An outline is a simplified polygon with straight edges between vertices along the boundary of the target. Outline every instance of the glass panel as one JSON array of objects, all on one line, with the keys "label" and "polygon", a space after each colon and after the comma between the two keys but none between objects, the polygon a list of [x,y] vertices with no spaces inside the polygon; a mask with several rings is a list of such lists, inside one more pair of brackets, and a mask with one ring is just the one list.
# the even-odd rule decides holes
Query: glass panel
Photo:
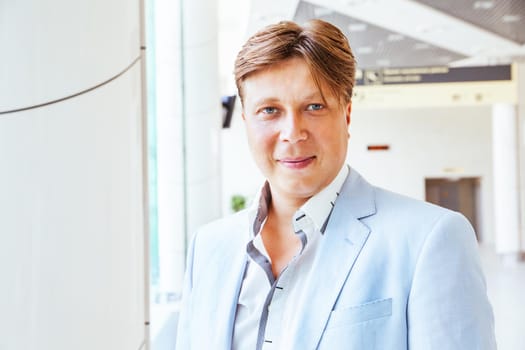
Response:
[{"label": "glass panel", "polygon": [[148,97],[148,149],[150,240],[150,344],[152,350],[174,349],[177,315],[179,306],[184,268],[185,202],[183,194],[184,182],[182,148],[181,86],[180,11],[180,1],[162,0],[151,0],[146,2],[147,83]]}]

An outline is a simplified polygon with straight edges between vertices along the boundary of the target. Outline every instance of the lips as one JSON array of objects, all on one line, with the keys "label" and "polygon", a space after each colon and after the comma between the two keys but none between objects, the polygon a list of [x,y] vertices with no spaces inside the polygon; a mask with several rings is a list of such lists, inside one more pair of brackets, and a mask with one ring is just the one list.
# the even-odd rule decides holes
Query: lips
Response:
[{"label": "lips", "polygon": [[316,157],[315,156],[312,156],[308,157],[297,157],[283,158],[278,160],[279,163],[284,166],[291,169],[300,169],[305,168],[313,162]]}]

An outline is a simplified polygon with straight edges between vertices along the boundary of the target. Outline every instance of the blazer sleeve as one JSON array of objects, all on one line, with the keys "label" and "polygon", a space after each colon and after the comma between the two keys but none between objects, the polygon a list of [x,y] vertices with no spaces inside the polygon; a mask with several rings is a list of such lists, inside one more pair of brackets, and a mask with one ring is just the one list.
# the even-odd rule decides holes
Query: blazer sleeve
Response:
[{"label": "blazer sleeve", "polygon": [[486,285],[481,266],[474,232],[469,222],[460,214],[448,210],[434,225],[423,245],[416,263],[407,308],[408,338],[409,350],[435,350],[450,349],[489,350],[496,349],[493,313],[486,292]]},{"label": "blazer sleeve", "polygon": [[189,245],[186,262],[186,267],[183,285],[181,306],[178,319],[175,350],[186,350],[191,349],[191,341],[190,343],[191,335],[192,301],[193,273],[194,249],[197,234],[196,236],[195,234]]}]

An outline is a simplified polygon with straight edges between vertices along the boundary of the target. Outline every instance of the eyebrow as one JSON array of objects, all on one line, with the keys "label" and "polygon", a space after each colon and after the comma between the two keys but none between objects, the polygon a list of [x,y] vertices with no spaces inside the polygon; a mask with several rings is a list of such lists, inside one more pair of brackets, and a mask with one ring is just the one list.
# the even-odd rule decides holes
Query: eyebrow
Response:
[{"label": "eyebrow", "polygon": [[[262,104],[266,104],[277,103],[281,101],[281,99],[277,97],[264,97],[254,101],[254,105],[258,106]],[[303,100],[307,100],[318,99],[322,102],[325,103],[324,99],[323,99],[321,94],[317,91],[307,95],[302,97]]]},{"label": "eyebrow", "polygon": [[258,106],[262,104],[266,104],[278,102],[279,100],[279,98],[275,97],[264,97],[254,101],[254,105]]}]

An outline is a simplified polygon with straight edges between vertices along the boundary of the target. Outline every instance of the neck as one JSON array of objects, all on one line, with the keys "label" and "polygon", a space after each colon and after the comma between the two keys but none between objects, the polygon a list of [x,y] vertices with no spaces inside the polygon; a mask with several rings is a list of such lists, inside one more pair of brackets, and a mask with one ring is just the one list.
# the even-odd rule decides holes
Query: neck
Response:
[{"label": "neck", "polygon": [[291,198],[283,196],[278,193],[272,192],[272,197],[270,206],[269,211],[269,218],[273,223],[279,227],[288,227],[292,225],[292,220],[295,213],[309,198]]},{"label": "neck", "polygon": [[292,220],[294,214],[297,210],[306,200],[290,200],[290,198],[281,196],[278,193],[272,192],[272,197],[268,212],[268,216],[261,233],[263,242],[272,262],[272,271],[275,277],[279,275],[283,269],[300,250],[302,244],[298,236],[295,234]]}]

